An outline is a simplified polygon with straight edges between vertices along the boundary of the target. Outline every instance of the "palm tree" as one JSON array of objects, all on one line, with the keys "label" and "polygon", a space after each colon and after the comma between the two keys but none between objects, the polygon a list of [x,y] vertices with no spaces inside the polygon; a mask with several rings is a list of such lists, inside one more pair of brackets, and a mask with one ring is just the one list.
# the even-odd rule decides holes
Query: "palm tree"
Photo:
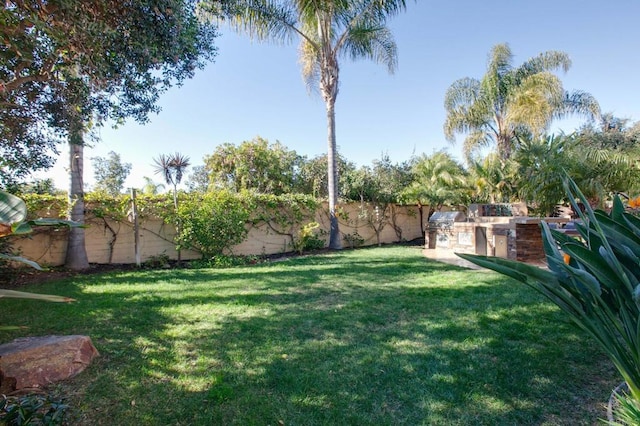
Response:
[{"label": "palm tree", "polygon": [[473,202],[490,203],[503,203],[512,201],[516,198],[517,192],[515,181],[516,175],[515,169],[518,166],[512,158],[506,161],[500,159],[497,153],[493,152],[481,160],[474,160],[469,163],[469,181],[473,191],[472,198]]},{"label": "palm tree", "polygon": [[423,223],[423,206],[428,206],[427,221],[434,212],[439,210],[445,205],[459,205],[467,202],[471,191],[467,182],[467,174],[462,165],[457,162],[450,153],[442,150],[436,152],[429,156],[424,155],[414,160],[412,173],[413,181],[401,193],[400,198],[408,202],[413,202],[418,204],[421,223]]},{"label": "palm tree", "polygon": [[160,191],[164,190],[165,186],[164,184],[156,184],[150,177],[144,176],[143,178],[145,182],[145,184],[142,190],[143,193],[149,195],[157,195]]},{"label": "palm tree", "polygon": [[177,211],[178,206],[177,195],[177,187],[181,182],[187,167],[190,166],[190,158],[177,152],[174,155],[168,155],[162,154],[153,159],[154,163],[154,173],[162,175],[167,185],[171,185],[173,188],[173,194],[174,206]]},{"label": "palm tree", "polygon": [[387,66],[390,73],[395,70],[397,59],[397,49],[391,33],[386,24],[387,19],[405,9],[405,0],[312,1],[304,0],[238,0],[232,13],[237,28],[256,38],[287,42],[294,38],[300,38],[300,53],[303,75],[309,87],[317,86],[325,103],[328,125],[328,185],[330,220],[330,248],[338,250],[341,246],[338,220],[336,214],[338,177],[336,161],[337,155],[335,127],[335,104],[339,87],[339,58],[345,56],[352,59],[367,58]]},{"label": "palm tree", "polygon": [[507,43],[493,47],[489,56],[487,71],[481,80],[466,78],[455,81],[448,89],[445,98],[445,105],[447,116],[444,126],[445,135],[449,141],[454,142],[456,133],[468,133],[464,143],[464,150],[467,158],[471,158],[478,148],[495,145],[502,161],[510,158],[513,150],[522,136],[527,135],[536,138],[542,135],[549,127],[554,118],[562,118],[569,114],[583,114],[590,118],[600,116],[600,110],[597,102],[590,94],[580,91],[569,92],[565,91],[560,80],[552,71],[560,69],[566,72],[570,67],[571,61],[566,53],[557,51],[547,51],[526,61],[518,67],[513,66],[513,55]]},{"label": "palm tree", "polygon": [[[190,164],[190,158],[177,152],[175,154],[171,155],[160,154],[158,158],[154,158],[154,172],[157,174],[162,174],[167,185],[171,185],[173,188],[173,198],[175,211],[177,217],[178,211],[177,186],[180,184],[186,169]],[[181,225],[179,219],[176,223],[176,233],[179,235],[181,231]],[[177,249],[178,261],[179,263],[181,260],[181,250]]]}]

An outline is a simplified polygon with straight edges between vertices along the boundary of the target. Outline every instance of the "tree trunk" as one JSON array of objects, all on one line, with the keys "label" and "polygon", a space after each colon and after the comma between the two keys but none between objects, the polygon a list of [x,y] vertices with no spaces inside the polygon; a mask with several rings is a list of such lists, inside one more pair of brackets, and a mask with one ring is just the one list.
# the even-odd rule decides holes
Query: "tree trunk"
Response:
[{"label": "tree trunk", "polygon": [[339,223],[336,213],[336,209],[338,197],[338,191],[337,186],[338,182],[337,155],[335,128],[335,99],[330,99],[326,101],[328,132],[328,153],[327,157],[328,175],[328,193],[329,203],[330,225],[330,232],[329,249],[341,249],[342,245],[339,228]]},{"label": "tree trunk", "polygon": [[[82,143],[70,143],[70,166],[69,170],[70,176],[69,202],[68,219],[84,224],[84,210],[85,212],[83,185],[83,147]],[[89,264],[85,246],[85,232],[84,228],[78,227],[71,227],[69,230],[65,266],[70,269],[75,270],[89,269]],[[82,139],[82,135],[69,135],[71,141],[73,137]]]},{"label": "tree trunk", "polygon": [[512,143],[510,135],[503,133],[499,133],[497,139],[497,146],[500,159],[503,165],[511,156],[512,152]]}]

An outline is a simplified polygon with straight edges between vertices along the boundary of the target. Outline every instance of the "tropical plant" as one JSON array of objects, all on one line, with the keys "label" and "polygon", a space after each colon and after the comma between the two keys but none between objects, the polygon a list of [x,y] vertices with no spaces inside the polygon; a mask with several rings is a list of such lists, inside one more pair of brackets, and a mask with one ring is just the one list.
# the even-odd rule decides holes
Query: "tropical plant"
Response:
[{"label": "tropical plant", "polygon": [[570,59],[566,53],[557,51],[547,51],[526,61],[518,67],[513,66],[513,54],[508,44],[498,44],[491,50],[486,73],[481,80],[467,77],[455,81],[446,92],[444,103],[447,115],[444,125],[445,135],[449,141],[454,142],[456,133],[467,133],[464,143],[464,152],[468,158],[472,158],[479,148],[495,145],[501,160],[510,159],[513,149],[517,146],[519,139],[526,135],[537,137],[546,131],[553,119],[576,113],[598,118],[600,112],[598,103],[590,94],[580,91],[569,92],[565,91],[560,80],[552,71],[558,69],[568,70],[571,64]]},{"label": "tropical plant", "polygon": [[144,176],[143,179],[145,183],[142,189],[143,194],[148,195],[156,195],[161,191],[165,189],[165,185],[160,183],[160,184],[155,183],[152,178],[148,177],[149,176]]},{"label": "tropical plant", "polygon": [[633,191],[640,177],[640,169],[634,156],[618,150],[585,144],[584,139],[575,135],[548,136],[533,140],[524,139],[513,157],[516,170],[515,181],[520,197],[529,203],[540,215],[552,215],[557,205],[567,198],[562,183],[564,177],[567,172],[578,185],[589,200],[590,204],[602,207],[616,193]]},{"label": "tropical plant", "polygon": [[505,161],[501,161],[497,153],[494,152],[489,154],[481,160],[472,160],[468,166],[469,176],[469,184],[472,192],[471,197],[471,202],[488,203],[500,203],[509,202],[516,198],[517,194],[516,179],[516,170],[517,164],[513,159]]},{"label": "tropical plant", "polygon": [[[405,9],[405,0],[320,1],[312,2],[297,0],[238,0],[234,5],[233,21],[238,29],[243,30],[253,37],[286,42],[295,37],[301,39],[300,52],[303,75],[309,87],[317,85],[326,107],[328,123],[328,182],[330,229],[329,248],[341,249],[341,239],[336,208],[338,200],[338,175],[336,161],[337,152],[335,126],[335,106],[339,85],[339,57],[346,56],[353,59],[366,58],[387,66],[390,73],[395,69],[397,60],[397,48],[387,24],[387,19]],[[218,2],[211,1],[212,9],[218,8]]]},{"label": "tropical plant", "polygon": [[[623,400],[619,407],[624,413],[620,418],[640,412],[640,334],[638,328],[640,317],[640,221],[636,211],[628,211],[619,197],[614,198],[611,213],[592,209],[587,200],[573,180],[565,178],[563,187],[583,223],[576,225],[581,239],[576,239],[550,227],[542,221],[542,235],[548,270],[512,260],[465,254],[457,254],[462,258],[509,276],[537,290],[563,310],[575,323],[592,337],[609,357],[624,379],[630,393],[617,396]],[[638,424],[640,420],[637,416],[627,424]],[[585,207],[583,212],[579,207],[576,200],[580,201]],[[636,199],[629,203],[632,208]]]},{"label": "tropical plant", "polygon": [[[0,238],[4,239],[12,235],[28,234],[33,231],[33,226],[58,226],[62,225],[71,226],[78,226],[75,223],[63,220],[51,219],[39,219],[26,221],[27,213],[26,204],[20,198],[0,190]],[[53,302],[69,302],[74,300],[66,297],[52,295],[36,294],[12,290],[0,289],[0,298],[24,298],[41,300]],[[22,257],[13,255],[8,253],[0,253],[0,259],[15,262],[19,262],[40,270],[43,270],[37,263]]]},{"label": "tropical plant", "polygon": [[407,202],[417,203],[422,224],[424,206],[428,206],[426,220],[436,211],[441,209],[445,205],[455,206],[466,202],[469,198],[470,190],[467,181],[467,174],[462,165],[455,160],[451,154],[446,151],[442,150],[429,155],[422,155],[414,160],[412,173],[413,181],[400,191],[400,198]]},{"label": "tropical plant", "polygon": [[165,182],[172,187],[173,195],[174,207],[178,209],[177,188],[181,182],[186,170],[190,165],[190,158],[177,152],[175,154],[171,155],[162,154],[153,159],[154,163],[154,172],[163,176]]}]

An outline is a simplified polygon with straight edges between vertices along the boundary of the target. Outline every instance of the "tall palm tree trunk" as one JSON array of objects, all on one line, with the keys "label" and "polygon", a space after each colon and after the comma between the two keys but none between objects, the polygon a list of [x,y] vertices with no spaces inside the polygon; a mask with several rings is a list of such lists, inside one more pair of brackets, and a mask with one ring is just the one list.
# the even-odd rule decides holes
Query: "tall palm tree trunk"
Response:
[{"label": "tall palm tree trunk", "polygon": [[[70,177],[69,202],[68,219],[84,224],[84,209],[85,211],[83,184],[83,143],[72,142],[77,139],[82,140],[81,129],[78,134],[69,136],[70,140],[69,145],[70,151]],[[71,227],[69,230],[67,250],[66,253],[65,266],[73,270],[81,270],[89,268],[89,264],[85,246],[85,233],[84,228],[78,227]]]},{"label": "tall palm tree trunk", "polygon": [[337,186],[338,182],[337,155],[335,127],[335,98],[330,98],[326,101],[328,132],[328,153],[327,158],[329,210],[330,218],[330,232],[329,249],[341,249],[342,247],[339,229],[339,223],[336,213],[336,209],[338,197],[338,191]]}]

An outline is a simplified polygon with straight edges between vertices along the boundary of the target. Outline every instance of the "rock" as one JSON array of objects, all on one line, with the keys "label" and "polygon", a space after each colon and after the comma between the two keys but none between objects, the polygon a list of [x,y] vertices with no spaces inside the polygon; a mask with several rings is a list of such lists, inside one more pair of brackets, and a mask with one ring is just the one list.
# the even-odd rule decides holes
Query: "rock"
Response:
[{"label": "rock", "polygon": [[[29,387],[40,387],[75,376],[86,368],[91,362],[94,357],[100,355],[88,336],[76,335],[68,336],[50,336],[19,338],[9,343],[0,345],[0,376],[2,380],[1,387],[5,388],[9,383],[17,389]],[[15,385],[11,382],[15,381]]]}]

